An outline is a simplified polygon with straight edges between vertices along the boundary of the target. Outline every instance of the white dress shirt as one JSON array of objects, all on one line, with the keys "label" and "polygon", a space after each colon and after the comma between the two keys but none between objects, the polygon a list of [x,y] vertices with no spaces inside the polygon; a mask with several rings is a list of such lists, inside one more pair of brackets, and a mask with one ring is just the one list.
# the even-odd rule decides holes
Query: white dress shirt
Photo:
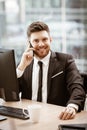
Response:
[{"label": "white dress shirt", "polygon": [[49,53],[45,58],[41,59],[34,57],[33,72],[33,73],[32,77],[33,75],[32,80],[32,100],[35,100],[36,102],[37,98],[38,86],[39,75],[38,77],[39,72],[39,68],[38,61],[41,61],[43,64],[43,72],[42,87],[42,102],[45,102],[46,104],[47,100],[47,76],[49,64],[49,61],[51,53],[50,51]]}]

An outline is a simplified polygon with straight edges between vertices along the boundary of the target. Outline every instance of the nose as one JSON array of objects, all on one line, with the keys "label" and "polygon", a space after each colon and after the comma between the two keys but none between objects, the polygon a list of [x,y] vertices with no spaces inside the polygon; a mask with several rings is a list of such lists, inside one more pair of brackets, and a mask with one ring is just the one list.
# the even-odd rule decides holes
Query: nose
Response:
[{"label": "nose", "polygon": [[41,40],[38,45],[40,46],[44,46],[44,44]]}]

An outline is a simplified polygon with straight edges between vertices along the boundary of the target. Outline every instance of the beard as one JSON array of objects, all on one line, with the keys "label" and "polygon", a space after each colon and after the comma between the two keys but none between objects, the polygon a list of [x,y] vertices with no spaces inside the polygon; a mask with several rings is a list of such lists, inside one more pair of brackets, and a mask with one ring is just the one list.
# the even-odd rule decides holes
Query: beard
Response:
[{"label": "beard", "polygon": [[51,47],[47,46],[45,47],[35,49],[37,48],[35,48],[34,54],[41,59],[48,55],[50,48]]}]

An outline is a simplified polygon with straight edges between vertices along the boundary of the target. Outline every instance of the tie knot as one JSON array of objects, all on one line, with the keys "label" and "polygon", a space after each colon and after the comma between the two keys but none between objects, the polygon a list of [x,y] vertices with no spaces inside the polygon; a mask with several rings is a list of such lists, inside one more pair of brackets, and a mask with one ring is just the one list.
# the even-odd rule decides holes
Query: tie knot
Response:
[{"label": "tie knot", "polygon": [[39,66],[42,67],[42,62],[40,61],[38,61]]}]

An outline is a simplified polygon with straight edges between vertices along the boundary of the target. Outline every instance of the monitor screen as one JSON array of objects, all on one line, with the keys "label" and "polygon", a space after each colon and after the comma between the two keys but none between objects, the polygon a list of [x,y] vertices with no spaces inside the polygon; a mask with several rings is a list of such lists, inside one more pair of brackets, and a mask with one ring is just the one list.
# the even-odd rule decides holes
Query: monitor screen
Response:
[{"label": "monitor screen", "polygon": [[14,50],[1,49],[0,47],[0,98],[2,98],[6,101],[18,101],[19,99],[19,89],[17,77],[16,72],[16,66],[15,61]]}]

